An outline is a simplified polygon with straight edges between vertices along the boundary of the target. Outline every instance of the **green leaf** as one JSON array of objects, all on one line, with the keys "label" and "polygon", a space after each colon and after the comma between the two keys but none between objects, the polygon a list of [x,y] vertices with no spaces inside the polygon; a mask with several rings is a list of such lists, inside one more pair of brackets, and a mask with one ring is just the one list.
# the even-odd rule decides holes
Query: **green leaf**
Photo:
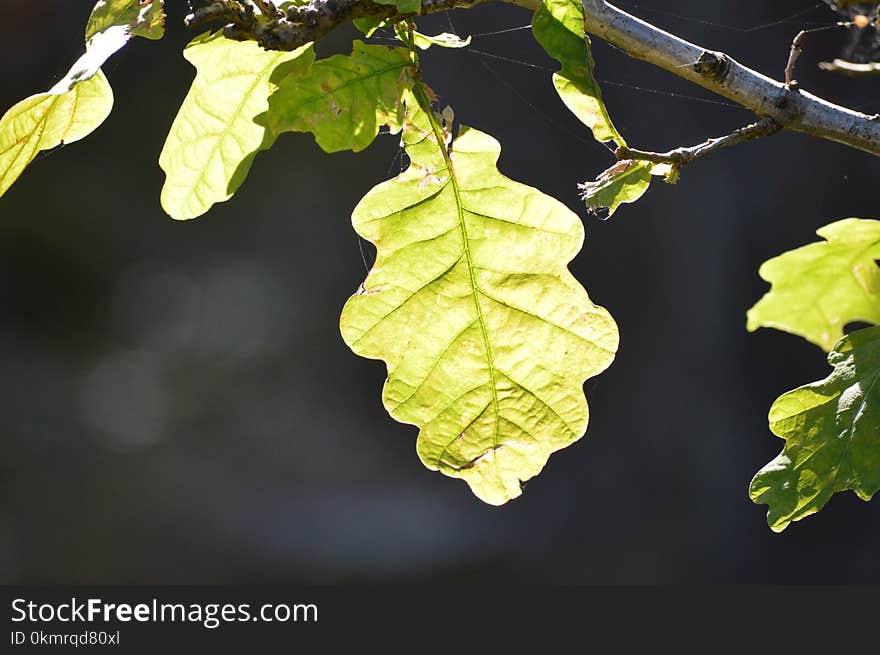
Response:
[{"label": "green leaf", "polygon": [[244,181],[258,152],[271,146],[276,137],[267,126],[268,100],[279,78],[288,74],[301,76],[315,58],[310,43],[292,52],[265,51],[254,42],[241,42],[227,39],[219,32],[198,37],[187,46],[183,53],[196,69],[196,77],[175,119],[158,161],[167,176],[160,199],[166,212],[175,219],[190,219],[205,213],[215,203],[227,201]]},{"label": "green leaf", "polygon": [[635,202],[644,195],[650,184],[652,175],[665,176],[668,181],[674,182],[673,167],[668,164],[657,164],[641,160],[620,160],[605,171],[594,182],[586,182],[580,185],[581,197],[585,202],[588,210],[604,219],[610,218],[621,204]]},{"label": "green leaf", "polygon": [[[469,46],[472,40],[469,35],[465,40],[455,34],[445,32],[432,36],[426,35],[414,30],[413,35],[413,42],[415,46],[422,50],[426,50],[433,45],[446,48],[458,49]],[[395,34],[397,38],[406,44],[410,43],[406,25],[400,22],[395,24]]]},{"label": "green leaf", "polygon": [[[601,142],[613,142],[622,147],[627,143],[613,124],[603,100],[601,90],[593,75],[595,63],[592,57],[590,40],[584,31],[584,9],[580,0],[543,0],[533,17],[532,30],[535,38],[548,54],[560,62],[563,70],[553,75],[553,83],[562,101],[592,132],[595,139]],[[594,181],[580,184],[581,196],[590,212],[604,219],[610,218],[621,204],[635,202],[644,195],[650,185],[652,176],[663,176],[668,183],[676,183],[679,171],[668,164],[656,164],[645,161],[622,160],[607,169]]]},{"label": "green leaf", "polygon": [[594,65],[589,40],[584,31],[584,11],[580,0],[544,0],[533,16],[532,29],[535,38],[550,56],[558,60],[562,66],[562,71],[553,75],[553,83],[562,101],[593,133],[595,139],[602,142],[613,141],[622,147],[627,144],[614,126],[602,99],[601,90],[593,75]]},{"label": "green leaf", "polygon": [[361,151],[374,141],[381,125],[386,125],[393,134],[401,130],[404,113],[402,97],[414,80],[413,63],[408,49],[365,44],[354,40],[352,56],[338,55],[317,61],[306,74],[290,74],[280,81],[277,91],[270,97],[269,124],[276,133],[288,131],[313,133],[319,146],[328,153],[346,150]]},{"label": "green leaf", "polygon": [[880,269],[875,261],[880,257],[880,221],[850,218],[825,226],[816,233],[826,241],[811,244],[783,254],[764,263],[759,270],[760,276],[772,285],[770,291],[748,312],[747,327],[750,332],[763,327],[771,327],[801,336],[828,351],[842,337],[844,325],[857,321],[880,324]]},{"label": "green leaf", "polygon": [[60,93],[43,93],[32,96],[13,106],[0,120],[0,195],[1,197],[39,152],[77,141],[95,130],[106,118],[112,109],[113,97],[112,89],[100,70],[96,75],[75,85],[68,91]]},{"label": "green leaf", "polygon": [[102,0],[95,5],[86,28],[86,52],[74,64],[65,77],[54,86],[51,92],[60,94],[71,89],[75,83],[91,78],[111,56],[128,43],[133,36],[139,36],[151,39],[160,39],[164,33],[164,23],[163,2],[156,0],[146,0],[142,7],[139,0]]},{"label": "green leaf", "polygon": [[465,126],[451,145],[451,110],[444,110],[443,125],[431,110],[424,88],[417,86],[418,102],[411,102],[402,138],[412,165],[398,177],[373,188],[355,209],[352,220],[357,232],[377,246],[377,261],[359,291],[348,301],[341,315],[343,340],[360,356],[384,360],[389,368],[382,401],[394,419],[420,427],[417,450],[426,467],[466,481],[481,500],[498,505],[521,494],[521,482],[538,474],[551,454],[582,437],[589,414],[582,384],[611,365],[619,341],[616,324],[605,309],[595,306],[566,266],[582,247],[583,228],[579,218],[559,202],[537,190],[504,177],[495,167],[501,148],[494,138]]},{"label": "green leaf", "polygon": [[470,36],[464,39],[455,34],[448,33],[444,32],[433,36],[426,35],[415,31],[413,35],[414,44],[422,50],[426,50],[433,45],[446,48],[458,49],[469,46],[472,40]]},{"label": "green leaf", "polygon": [[773,531],[781,531],[792,521],[800,520],[819,511],[837,491],[853,490],[862,500],[869,500],[880,487],[880,354],[880,328],[872,327],[857,331],[843,338],[827,357],[834,370],[826,379],[801,387],[782,396],[771,407],[769,417],[771,431],[787,441],[782,453],[756,474],[751,484],[750,495],[754,502],[769,505],[768,522]]},{"label": "green leaf", "polygon": [[386,19],[382,18],[359,18],[352,21],[352,22],[358,30],[365,34],[366,37],[370,37],[375,33],[377,29],[386,25]]},{"label": "green leaf", "polygon": [[94,7],[87,24],[85,37],[87,41],[102,33],[119,28],[130,36],[136,36],[154,40],[161,39],[164,34],[164,0],[100,0]]},{"label": "green leaf", "polygon": [[421,0],[375,0],[378,4],[387,5],[396,7],[399,14],[418,14],[421,10]]},{"label": "green leaf", "polygon": [[66,75],[47,92],[28,97],[9,109],[0,121],[0,197],[4,194],[39,152],[81,139],[97,128],[109,116],[113,103],[113,92],[100,69],[107,59],[125,45],[132,36],[142,36],[154,39],[161,38],[164,32],[163,0],[100,0],[94,7],[86,27],[86,52],[75,62]]}]

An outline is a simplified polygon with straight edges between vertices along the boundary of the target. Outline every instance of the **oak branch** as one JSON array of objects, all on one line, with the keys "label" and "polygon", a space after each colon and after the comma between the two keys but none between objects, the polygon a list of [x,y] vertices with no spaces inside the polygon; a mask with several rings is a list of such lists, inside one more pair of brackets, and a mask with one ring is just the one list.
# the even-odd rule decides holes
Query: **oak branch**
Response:
[{"label": "oak branch", "polygon": [[[585,31],[618,47],[633,57],[664,69],[751,110],[761,118],[770,118],[782,128],[841,143],[880,156],[880,115],[868,115],[830,102],[798,88],[796,84],[787,85],[744,66],[728,55],[701,47],[662,30],[602,0],[582,0],[585,11]],[[313,0],[310,4],[279,10],[264,0],[259,3],[265,10],[256,13],[250,3],[230,0],[218,0],[194,11],[186,20],[191,25],[220,20],[226,22],[225,35],[238,40],[255,40],[268,50],[291,50],[323,37],[338,25],[359,18],[404,18],[457,8],[468,8],[491,0],[423,0],[419,13],[398,13],[395,7],[366,0]],[[540,4],[539,0],[502,0],[535,11]]]}]

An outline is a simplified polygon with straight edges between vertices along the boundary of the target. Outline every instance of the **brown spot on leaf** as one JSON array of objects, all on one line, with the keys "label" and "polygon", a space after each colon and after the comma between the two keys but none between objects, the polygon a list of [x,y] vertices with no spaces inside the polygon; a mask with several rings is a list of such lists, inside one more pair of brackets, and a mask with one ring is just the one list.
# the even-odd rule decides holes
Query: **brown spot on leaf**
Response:
[{"label": "brown spot on leaf", "polygon": [[429,100],[433,104],[438,102],[439,98],[437,94],[427,85],[423,85],[424,91]]},{"label": "brown spot on leaf", "polygon": [[329,107],[332,113],[336,116],[343,114],[347,110],[343,107],[338,104],[335,100],[331,98],[329,102]]}]

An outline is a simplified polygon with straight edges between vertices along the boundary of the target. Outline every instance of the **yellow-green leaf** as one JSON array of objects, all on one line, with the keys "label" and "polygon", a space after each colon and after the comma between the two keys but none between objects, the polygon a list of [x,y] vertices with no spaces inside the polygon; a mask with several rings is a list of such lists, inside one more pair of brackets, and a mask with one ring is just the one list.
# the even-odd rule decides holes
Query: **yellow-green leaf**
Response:
[{"label": "yellow-green leaf", "polygon": [[[456,34],[445,32],[432,36],[415,31],[412,34],[413,44],[421,50],[426,50],[435,45],[441,47],[455,49],[459,49],[469,46],[472,40],[470,36],[463,39]],[[399,22],[394,25],[395,34],[397,38],[405,44],[409,44],[409,35],[406,23]]]},{"label": "yellow-green leaf", "polygon": [[70,89],[77,82],[85,80],[93,76],[108,59],[126,44],[134,35],[152,39],[160,39],[164,33],[164,22],[163,3],[158,0],[146,0],[142,3],[138,0],[102,0],[95,5],[89,20],[86,31],[86,51],[74,64],[66,76],[53,87],[52,93],[62,93]]},{"label": "yellow-green leaf", "polygon": [[880,354],[880,328],[874,327],[857,331],[843,338],[827,357],[834,370],[826,379],[801,387],[782,396],[771,407],[769,417],[771,431],[786,441],[783,452],[756,474],[751,484],[750,495],[754,502],[769,505],[768,522],[773,531],[780,532],[791,522],[800,520],[819,511],[837,491],[853,490],[862,500],[869,500],[880,488]]},{"label": "yellow-green leaf", "polygon": [[466,47],[471,44],[471,37],[469,36],[464,39],[455,34],[444,32],[433,36],[423,34],[418,32],[414,32],[413,37],[414,44],[421,50],[426,50],[434,45],[446,48],[458,49]]},{"label": "yellow-green leaf", "polygon": [[352,21],[353,25],[367,37],[371,37],[379,28],[385,26],[387,23],[387,19],[381,18],[357,18]]},{"label": "yellow-green leaf", "polygon": [[613,124],[603,101],[601,90],[593,74],[595,64],[592,56],[589,37],[584,33],[584,10],[580,0],[544,0],[533,16],[532,29],[535,38],[548,54],[560,62],[562,69],[553,75],[553,83],[562,101],[592,132],[595,139],[602,142],[613,141],[620,146],[627,145]]},{"label": "yellow-green leaf", "polygon": [[39,152],[76,141],[86,136],[98,127],[110,113],[113,103],[112,89],[100,70],[95,76],[73,85],[70,90],[60,93],[43,93],[32,96],[13,106],[0,120],[0,197],[7,190]]},{"label": "yellow-green leaf", "polygon": [[186,47],[184,55],[196,69],[196,77],[175,119],[158,161],[167,176],[160,199],[166,212],[175,219],[190,219],[205,213],[213,204],[228,200],[244,181],[258,152],[271,146],[275,138],[267,123],[268,100],[279,78],[287,74],[298,76],[309,67],[314,58],[311,43],[291,52],[266,51],[254,42],[241,42],[227,39],[220,32],[199,36]]},{"label": "yellow-green leaf", "polygon": [[39,151],[48,149],[83,138],[99,126],[110,113],[113,103],[113,94],[108,82],[100,70],[102,65],[133,36],[142,36],[155,39],[163,35],[164,16],[162,0],[100,0],[94,7],[86,28],[86,51],[73,65],[65,76],[47,92],[28,97],[9,109],[0,121],[0,197],[11,186]]},{"label": "yellow-green leaf", "polygon": [[276,134],[288,131],[313,133],[319,146],[327,152],[346,150],[361,151],[374,140],[381,126],[387,126],[393,134],[400,130],[404,116],[403,95],[411,87],[414,77],[413,63],[408,49],[365,44],[354,40],[352,56],[338,55],[315,62],[307,73],[290,74],[280,81],[278,89],[270,99],[269,121]]},{"label": "yellow-green leaf", "polygon": [[137,36],[154,40],[161,39],[164,34],[164,0],[100,0],[95,5],[89,18],[86,29],[86,41],[99,34],[115,28],[121,28],[130,36]]},{"label": "yellow-green leaf", "polygon": [[602,173],[596,180],[579,185],[581,196],[590,212],[604,219],[610,218],[621,204],[636,202],[648,190],[652,176],[665,176],[670,182],[673,174],[673,167],[668,164],[658,164],[640,160],[621,160]]},{"label": "yellow-green leaf", "polygon": [[356,354],[385,361],[389,370],[382,401],[394,419],[420,427],[417,450],[426,467],[466,481],[477,496],[491,504],[501,504],[521,494],[521,482],[536,476],[552,453],[581,438],[589,415],[582,382],[609,367],[618,346],[618,327],[605,309],[595,306],[566,266],[582,247],[583,227],[577,216],[556,200],[502,175],[496,167],[501,145],[489,135],[464,126],[452,142],[449,110],[442,119],[432,113],[424,89],[417,87],[418,103],[411,101],[402,139],[412,164],[403,174],[374,188],[356,207],[352,220],[356,231],[377,246],[377,261],[360,289],[347,303],[340,318],[343,337]]},{"label": "yellow-green leaf", "polygon": [[399,14],[418,14],[421,10],[421,0],[375,0],[379,4],[394,6],[397,10]]},{"label": "yellow-green leaf", "polygon": [[845,325],[857,321],[880,324],[880,272],[876,260],[880,259],[880,220],[849,218],[825,226],[816,233],[826,241],[807,245],[769,260],[762,265],[759,272],[761,277],[772,285],[770,290],[747,314],[747,327],[750,332],[763,327],[771,327],[801,336],[828,351],[841,339]]}]

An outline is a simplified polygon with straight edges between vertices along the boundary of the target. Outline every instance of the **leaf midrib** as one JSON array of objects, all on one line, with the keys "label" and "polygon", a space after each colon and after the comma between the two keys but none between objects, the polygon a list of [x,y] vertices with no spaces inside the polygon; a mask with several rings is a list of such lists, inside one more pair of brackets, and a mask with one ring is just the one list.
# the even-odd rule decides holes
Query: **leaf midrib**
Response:
[{"label": "leaf midrib", "polygon": [[194,195],[199,203],[203,202],[198,194],[198,190],[205,182],[210,164],[220,151],[221,144],[229,138],[232,132],[232,127],[239,119],[255,90],[266,78],[270,71],[274,69],[287,53],[279,53],[262,69],[246,92],[242,95],[242,99],[223,129],[218,135],[209,155],[205,160],[205,165],[201,167],[196,180],[188,190],[186,197],[186,206],[190,207]]},{"label": "leaf midrib", "polygon": [[499,411],[497,383],[494,362],[491,345],[480,299],[480,293],[475,274],[475,267],[470,249],[461,191],[455,170],[453,161],[448,149],[445,145],[445,137],[430,106],[430,101],[425,97],[423,89],[418,86],[413,90],[428,118],[434,135],[447,167],[455,198],[456,206],[463,243],[463,251],[471,287],[471,293],[486,353],[491,389],[493,410],[494,414],[493,448],[498,448],[498,433]]}]

